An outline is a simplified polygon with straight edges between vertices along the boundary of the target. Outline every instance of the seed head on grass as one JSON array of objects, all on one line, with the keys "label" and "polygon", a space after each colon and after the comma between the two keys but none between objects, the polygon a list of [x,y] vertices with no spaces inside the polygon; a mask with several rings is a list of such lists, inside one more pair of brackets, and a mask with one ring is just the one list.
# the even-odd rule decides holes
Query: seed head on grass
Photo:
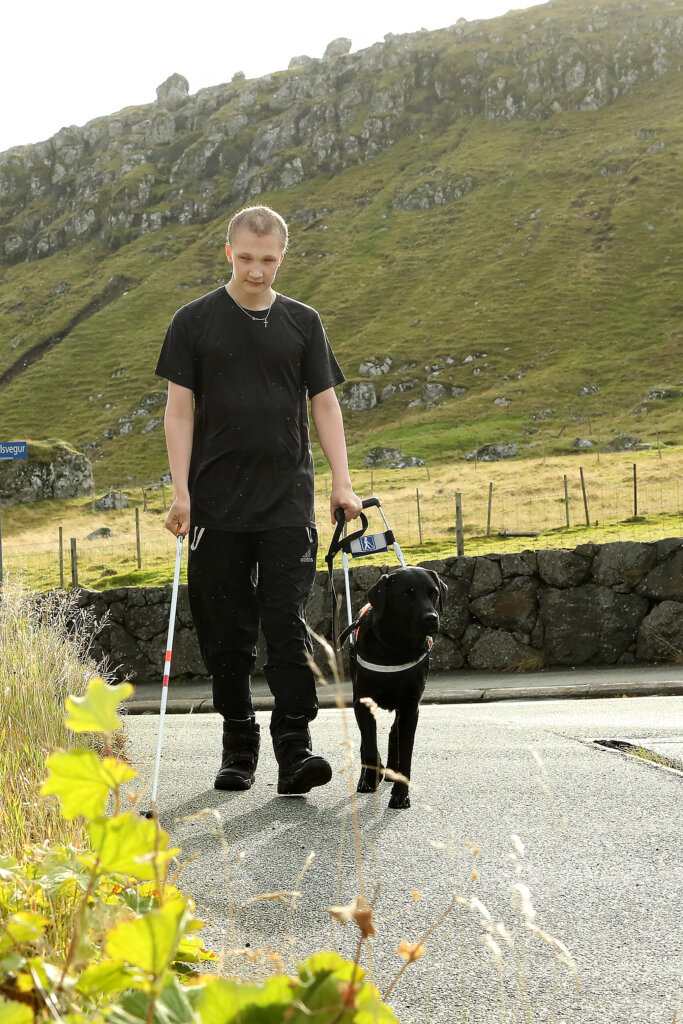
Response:
[{"label": "seed head on grass", "polygon": [[525,849],[521,839],[518,835],[514,834],[510,837],[519,856],[524,857],[525,855]]},{"label": "seed head on grass", "polygon": [[250,898],[247,902],[251,903],[263,901],[280,902],[289,903],[291,899],[295,899],[301,895],[301,892],[297,890],[282,890],[276,892],[262,893]]},{"label": "seed head on grass", "polygon": [[423,956],[425,952],[424,946],[421,942],[411,943],[405,941],[401,941],[396,951],[399,956],[406,960],[408,964],[415,962]]},{"label": "seed head on grass", "polygon": [[360,703],[366,706],[375,720],[379,722],[379,708],[376,702],[370,697],[363,697],[359,699]]},{"label": "seed head on grass", "polygon": [[502,951],[500,946],[490,934],[486,934],[483,939],[484,943],[491,952],[498,967],[500,967],[502,963]]},{"label": "seed head on grass", "polygon": [[327,908],[328,913],[339,922],[345,925],[352,920],[357,924],[363,938],[374,937],[376,933],[373,920],[373,910],[362,896],[358,896],[349,904],[345,906],[335,906]]}]

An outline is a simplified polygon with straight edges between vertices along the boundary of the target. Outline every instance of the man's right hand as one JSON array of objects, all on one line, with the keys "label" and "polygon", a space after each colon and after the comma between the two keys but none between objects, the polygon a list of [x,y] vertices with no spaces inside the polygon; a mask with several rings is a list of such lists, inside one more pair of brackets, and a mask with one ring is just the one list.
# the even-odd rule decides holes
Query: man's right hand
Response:
[{"label": "man's right hand", "polygon": [[190,527],[190,501],[189,496],[185,498],[176,498],[173,503],[168,513],[165,523],[166,528],[176,536],[185,536],[189,533]]}]

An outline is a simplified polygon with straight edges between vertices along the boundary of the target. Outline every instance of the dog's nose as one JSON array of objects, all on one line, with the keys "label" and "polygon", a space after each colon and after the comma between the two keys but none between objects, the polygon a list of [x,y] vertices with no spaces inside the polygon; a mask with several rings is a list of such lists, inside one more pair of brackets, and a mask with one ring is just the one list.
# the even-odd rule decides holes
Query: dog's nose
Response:
[{"label": "dog's nose", "polygon": [[432,612],[423,614],[422,621],[424,626],[429,629],[437,629],[439,622],[439,615],[435,612]]}]

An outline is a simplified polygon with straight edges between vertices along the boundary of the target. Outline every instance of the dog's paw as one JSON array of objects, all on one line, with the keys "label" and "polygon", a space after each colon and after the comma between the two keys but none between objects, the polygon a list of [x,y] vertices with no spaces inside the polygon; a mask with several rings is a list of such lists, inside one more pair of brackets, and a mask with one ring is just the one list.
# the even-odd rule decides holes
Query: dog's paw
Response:
[{"label": "dog's paw", "polygon": [[389,801],[388,807],[391,809],[407,809],[411,807],[410,799],[408,794],[392,794]]}]

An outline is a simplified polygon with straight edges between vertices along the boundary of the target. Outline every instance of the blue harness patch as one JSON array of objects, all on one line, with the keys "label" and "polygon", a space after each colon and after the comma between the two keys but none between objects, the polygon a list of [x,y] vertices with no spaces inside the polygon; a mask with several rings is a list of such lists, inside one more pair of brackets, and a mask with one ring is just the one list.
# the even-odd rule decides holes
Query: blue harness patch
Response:
[{"label": "blue harness patch", "polygon": [[352,557],[356,558],[371,554],[388,550],[389,542],[386,532],[379,533],[370,535],[366,534],[358,538],[351,541],[349,550]]}]

